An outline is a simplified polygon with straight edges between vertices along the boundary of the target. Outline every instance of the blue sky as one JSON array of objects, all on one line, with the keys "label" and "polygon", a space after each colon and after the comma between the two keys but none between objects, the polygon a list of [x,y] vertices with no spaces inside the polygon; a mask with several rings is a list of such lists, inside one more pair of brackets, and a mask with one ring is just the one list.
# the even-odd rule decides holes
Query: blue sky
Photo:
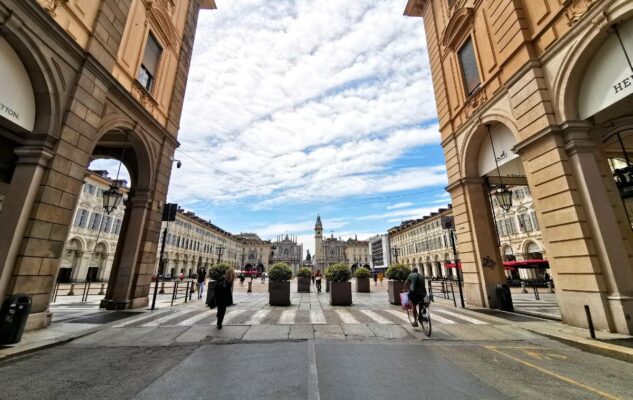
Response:
[{"label": "blue sky", "polygon": [[406,0],[358,0],[352,1],[306,0],[217,0],[218,10],[201,12],[187,89],[176,156],[184,166],[173,171],[168,199],[232,232],[255,232],[265,239],[287,233],[297,235],[307,249],[313,250],[313,227],[317,212],[321,215],[326,233],[345,238],[356,235],[361,238],[384,232],[404,219],[417,218],[447,204],[446,179],[422,20],[402,16]]}]

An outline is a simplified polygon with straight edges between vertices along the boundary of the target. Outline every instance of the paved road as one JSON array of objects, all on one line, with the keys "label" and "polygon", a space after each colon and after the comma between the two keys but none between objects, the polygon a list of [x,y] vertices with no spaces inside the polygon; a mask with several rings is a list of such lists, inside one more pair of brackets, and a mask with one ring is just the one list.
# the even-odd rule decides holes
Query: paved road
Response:
[{"label": "paved road", "polygon": [[325,295],[294,293],[292,307],[270,307],[265,294],[236,294],[237,305],[229,309],[224,330],[215,328],[215,311],[207,309],[199,302],[149,313],[114,312],[60,322],[64,329],[101,322],[97,319],[109,317],[107,328],[59,347],[0,362],[1,400],[38,399],[329,399],[441,398],[452,399],[626,399],[633,393],[633,369],[630,364],[582,352],[518,328],[522,315],[505,321],[435,303],[432,307],[433,334],[430,339],[408,324],[402,310],[386,302],[384,293],[356,295],[353,307],[331,307]]}]

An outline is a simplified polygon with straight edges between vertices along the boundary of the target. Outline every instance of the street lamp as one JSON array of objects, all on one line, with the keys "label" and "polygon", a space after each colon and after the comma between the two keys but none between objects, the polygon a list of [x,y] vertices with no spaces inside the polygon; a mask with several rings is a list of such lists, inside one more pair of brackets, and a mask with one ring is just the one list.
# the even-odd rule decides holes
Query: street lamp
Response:
[{"label": "street lamp", "polygon": [[119,188],[116,184],[112,184],[109,189],[104,191],[102,197],[103,207],[105,211],[108,215],[112,212],[118,207],[121,202],[123,195]]},{"label": "street lamp", "polygon": [[216,262],[220,263],[221,258],[224,253],[225,249],[223,246],[218,246],[217,249],[218,261]]},{"label": "street lamp", "polygon": [[391,251],[392,253],[392,255],[395,259],[396,263],[398,263],[398,257],[400,254],[400,249],[397,247],[392,247]]},{"label": "street lamp", "polygon": [[497,157],[492,137],[490,128],[490,124],[486,124],[486,126],[495,163],[498,177],[499,181],[499,186],[494,190],[493,194],[501,208],[507,213],[512,207],[512,192],[503,184]]}]

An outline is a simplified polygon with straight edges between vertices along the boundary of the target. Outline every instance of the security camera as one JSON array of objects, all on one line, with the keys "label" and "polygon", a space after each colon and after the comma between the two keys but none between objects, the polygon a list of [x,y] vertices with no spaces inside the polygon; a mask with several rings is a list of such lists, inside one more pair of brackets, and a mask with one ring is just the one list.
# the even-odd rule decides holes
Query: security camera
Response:
[{"label": "security camera", "polygon": [[176,164],[176,166],[179,170],[181,168],[182,164],[182,163],[179,159]]}]

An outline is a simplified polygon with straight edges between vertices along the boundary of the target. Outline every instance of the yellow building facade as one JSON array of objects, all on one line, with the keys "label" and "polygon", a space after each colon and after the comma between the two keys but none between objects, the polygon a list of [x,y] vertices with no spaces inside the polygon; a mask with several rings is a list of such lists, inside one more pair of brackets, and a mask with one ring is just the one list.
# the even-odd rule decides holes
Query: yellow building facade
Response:
[{"label": "yellow building facade", "polygon": [[505,280],[490,199],[497,193],[500,197],[509,187],[528,186],[554,280],[563,321],[576,326],[588,326],[583,305],[589,305],[595,326],[601,329],[630,334],[633,330],[633,257],[630,200],[633,184],[633,168],[630,163],[633,146],[633,67],[628,60],[633,59],[633,2],[626,0],[408,0],[404,15],[422,17],[425,29],[442,141],[445,155],[451,196],[468,303],[477,306],[496,307],[495,286]]}]

